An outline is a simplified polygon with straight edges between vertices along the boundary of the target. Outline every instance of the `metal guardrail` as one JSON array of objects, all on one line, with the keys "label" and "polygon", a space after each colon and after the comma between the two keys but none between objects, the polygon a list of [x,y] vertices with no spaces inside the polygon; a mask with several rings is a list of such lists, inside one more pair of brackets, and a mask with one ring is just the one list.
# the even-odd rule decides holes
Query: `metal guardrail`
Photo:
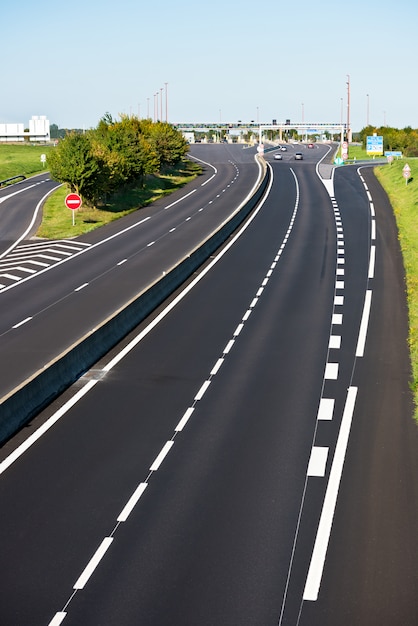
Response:
[{"label": "metal guardrail", "polygon": [[0,187],[1,187],[13,181],[22,180],[26,179],[26,176],[24,175],[18,175],[7,179],[0,181]]}]

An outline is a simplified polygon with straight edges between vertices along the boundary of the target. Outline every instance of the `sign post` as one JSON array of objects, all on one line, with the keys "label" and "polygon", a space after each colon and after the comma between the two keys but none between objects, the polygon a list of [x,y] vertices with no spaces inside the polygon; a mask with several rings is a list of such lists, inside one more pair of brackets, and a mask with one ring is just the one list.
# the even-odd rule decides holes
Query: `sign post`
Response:
[{"label": "sign post", "polygon": [[66,207],[72,210],[72,224],[74,227],[75,223],[75,210],[79,209],[80,208],[82,204],[82,200],[80,196],[75,193],[71,193],[67,195],[65,199],[65,203]]},{"label": "sign post", "polygon": [[406,181],[406,186],[407,184],[411,174],[411,170],[409,165],[406,163],[402,171],[403,177],[404,177]]}]

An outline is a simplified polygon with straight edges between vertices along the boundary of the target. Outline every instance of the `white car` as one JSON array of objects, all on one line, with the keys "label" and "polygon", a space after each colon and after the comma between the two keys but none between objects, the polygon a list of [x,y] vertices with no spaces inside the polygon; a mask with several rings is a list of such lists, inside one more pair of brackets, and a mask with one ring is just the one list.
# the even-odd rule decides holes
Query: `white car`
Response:
[{"label": "white car", "polygon": [[278,153],[277,152],[274,156],[274,159],[277,160],[281,160],[283,159],[282,154]]}]

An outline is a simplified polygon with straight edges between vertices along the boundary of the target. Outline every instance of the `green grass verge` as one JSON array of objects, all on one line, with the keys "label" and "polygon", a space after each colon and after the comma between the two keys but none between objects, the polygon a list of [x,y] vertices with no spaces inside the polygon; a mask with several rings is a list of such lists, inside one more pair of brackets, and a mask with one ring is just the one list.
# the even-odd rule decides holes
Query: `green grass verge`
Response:
[{"label": "green grass verge", "polygon": [[32,145],[25,143],[15,145],[0,144],[0,180],[5,180],[14,176],[21,175],[29,176],[41,172],[47,168],[44,165],[41,161],[41,155],[44,154],[47,156],[49,150],[53,149],[53,146],[39,145]]},{"label": "green grass verge", "polygon": [[[398,228],[399,238],[405,268],[407,296],[409,319],[409,342],[412,370],[412,389],[415,401],[415,418],[418,422],[418,161],[413,158],[396,160],[390,165],[375,168],[375,174],[387,193],[393,208]],[[407,184],[402,175],[402,169],[407,161],[411,169],[411,177]]]},{"label": "green grass verge", "polygon": [[49,239],[57,239],[75,237],[91,231],[137,210],[169,194],[194,179],[201,172],[201,168],[198,164],[185,160],[175,166],[165,169],[159,174],[146,177],[145,186],[133,186],[122,191],[109,199],[105,206],[101,208],[91,208],[83,206],[74,213],[74,226],[73,222],[73,212],[66,208],[64,201],[69,189],[64,185],[48,197],[43,207],[43,218],[42,223],[37,233],[38,237]]}]

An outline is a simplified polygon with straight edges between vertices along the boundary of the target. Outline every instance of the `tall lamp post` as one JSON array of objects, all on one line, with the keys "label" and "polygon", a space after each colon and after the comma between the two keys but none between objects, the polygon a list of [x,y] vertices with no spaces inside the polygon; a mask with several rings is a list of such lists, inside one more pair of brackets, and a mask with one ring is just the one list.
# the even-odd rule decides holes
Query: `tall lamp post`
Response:
[{"label": "tall lamp post", "polygon": [[165,120],[167,124],[168,122],[168,90],[167,88],[168,84],[169,83],[165,82]]},{"label": "tall lamp post", "polygon": [[350,77],[351,76],[347,75],[347,142],[351,142],[350,118]]},{"label": "tall lamp post", "polygon": [[366,94],[367,100],[366,120],[366,125],[368,128],[369,124],[369,94]]}]

